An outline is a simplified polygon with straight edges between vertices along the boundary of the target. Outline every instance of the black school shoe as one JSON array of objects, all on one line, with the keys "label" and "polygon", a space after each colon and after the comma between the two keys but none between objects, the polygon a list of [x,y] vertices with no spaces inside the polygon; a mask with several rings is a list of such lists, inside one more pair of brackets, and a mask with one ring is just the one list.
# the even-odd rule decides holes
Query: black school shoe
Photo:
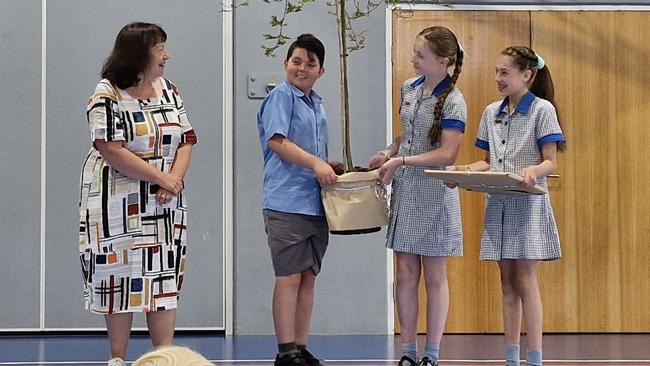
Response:
[{"label": "black school shoe", "polygon": [[303,357],[301,353],[292,353],[282,356],[276,355],[276,360],[275,358],[274,366],[311,366],[304,357]]},{"label": "black school shoe", "polygon": [[398,362],[397,366],[418,366],[418,364],[416,361],[405,355],[403,355]]},{"label": "black school shoe", "polygon": [[418,365],[421,366],[438,366],[438,364],[437,362],[433,362],[428,356],[423,356]]},{"label": "black school shoe", "polygon": [[320,361],[319,359],[318,359],[309,352],[306,348],[301,348],[303,349],[300,349],[301,356],[306,360],[309,366],[323,366]]}]

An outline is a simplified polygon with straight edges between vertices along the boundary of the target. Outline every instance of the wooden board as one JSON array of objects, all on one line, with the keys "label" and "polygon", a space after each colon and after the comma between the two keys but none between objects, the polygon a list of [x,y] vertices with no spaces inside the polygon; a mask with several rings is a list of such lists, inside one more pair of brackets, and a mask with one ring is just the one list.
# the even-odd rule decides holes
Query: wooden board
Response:
[{"label": "wooden board", "polygon": [[462,188],[471,191],[483,192],[493,194],[535,195],[543,195],[548,193],[544,188],[538,185],[529,188],[521,186],[521,182],[525,179],[516,173],[506,172],[492,172],[482,171],[478,172],[464,171],[425,170],[426,174],[452,184],[456,184]]}]

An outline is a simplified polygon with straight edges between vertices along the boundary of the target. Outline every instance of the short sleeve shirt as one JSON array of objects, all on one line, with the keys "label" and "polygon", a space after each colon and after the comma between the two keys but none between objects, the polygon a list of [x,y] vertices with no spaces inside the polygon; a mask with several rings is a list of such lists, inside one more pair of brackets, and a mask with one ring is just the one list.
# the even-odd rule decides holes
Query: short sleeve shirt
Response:
[{"label": "short sleeve shirt", "polygon": [[321,159],[326,161],[328,157],[327,146],[328,142],[327,119],[321,97],[312,90],[309,97],[287,81],[283,81],[270,92],[264,100],[257,116],[257,123],[264,162],[263,208],[284,212],[320,216],[324,215],[320,192],[320,186],[314,174],[310,169],[286,161],[269,148],[268,141],[275,135],[283,136],[291,141],[307,152]]},{"label": "short sleeve shirt", "polygon": [[522,98],[512,113],[508,113],[508,97],[500,102],[494,102],[485,109],[480,123],[475,146],[490,152],[490,171],[521,173],[524,168],[541,163],[543,159],[541,147],[549,142],[558,143],[566,140],[559,124],[555,108],[549,101],[536,97],[530,90]]}]

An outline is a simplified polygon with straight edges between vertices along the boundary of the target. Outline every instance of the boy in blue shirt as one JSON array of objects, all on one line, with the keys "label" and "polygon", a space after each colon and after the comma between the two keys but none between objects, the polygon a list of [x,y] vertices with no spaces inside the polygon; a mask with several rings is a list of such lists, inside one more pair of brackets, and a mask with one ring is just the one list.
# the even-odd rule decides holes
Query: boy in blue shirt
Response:
[{"label": "boy in blue shirt", "polygon": [[319,273],[323,257],[327,248],[329,231],[321,200],[320,186],[334,183],[337,179],[334,169],[342,169],[341,162],[328,162],[327,145],[328,141],[327,120],[321,98],[312,88],[317,79],[324,74],[323,64],[325,52],[323,44],[311,34],[303,34],[290,46],[284,64],[287,79],[274,88],[263,101],[257,120],[264,161],[263,215],[276,279],[273,297],[273,318],[279,352],[276,357],[275,366],[320,366],[320,362],[306,348],[313,304],[315,276]]}]

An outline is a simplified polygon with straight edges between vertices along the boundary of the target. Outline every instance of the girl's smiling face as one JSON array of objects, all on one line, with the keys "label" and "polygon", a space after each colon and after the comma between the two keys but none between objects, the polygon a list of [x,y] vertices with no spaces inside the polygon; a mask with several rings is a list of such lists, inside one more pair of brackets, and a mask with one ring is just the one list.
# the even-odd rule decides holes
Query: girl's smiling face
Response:
[{"label": "girl's smiling face", "polygon": [[427,40],[421,37],[417,37],[414,43],[413,50],[413,55],[411,61],[415,70],[418,75],[441,75],[447,72],[447,67],[449,63],[449,58],[445,57],[441,57],[434,53],[430,48]]},{"label": "girl's smiling face", "polygon": [[504,55],[500,55],[496,63],[495,72],[496,70],[495,79],[499,94],[504,97],[514,95],[520,94],[527,89],[532,76],[532,71],[528,69],[524,70],[520,70],[513,60],[511,56]]}]

